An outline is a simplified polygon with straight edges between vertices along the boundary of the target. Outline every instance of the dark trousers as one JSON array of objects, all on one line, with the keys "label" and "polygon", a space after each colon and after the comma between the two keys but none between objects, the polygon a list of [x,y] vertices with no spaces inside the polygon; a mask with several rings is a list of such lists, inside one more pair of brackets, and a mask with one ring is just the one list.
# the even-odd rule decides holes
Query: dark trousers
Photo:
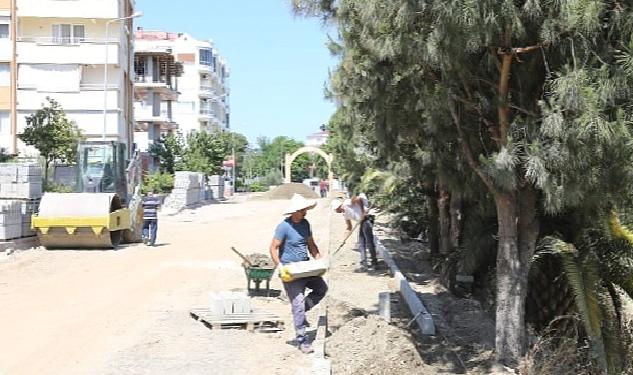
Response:
[{"label": "dark trousers", "polygon": [[[328,289],[327,283],[320,277],[316,276],[314,277],[301,278],[292,281],[283,283],[286,292],[290,300],[294,326],[296,331],[296,340],[299,345],[306,343],[306,322],[305,313],[311,309],[320,302],[325,295]],[[312,291],[307,295],[305,295],[306,287]]]},{"label": "dark trousers", "polygon": [[149,245],[154,246],[156,240],[157,232],[157,219],[144,219],[143,222],[143,227],[142,234],[143,238],[149,239]]},{"label": "dark trousers", "polygon": [[368,248],[369,250],[373,266],[377,264],[377,258],[375,245],[374,241],[373,230],[373,226],[371,220],[367,218],[361,222],[359,230],[359,248],[361,259],[361,263],[365,264],[367,260],[367,256],[366,252]]}]

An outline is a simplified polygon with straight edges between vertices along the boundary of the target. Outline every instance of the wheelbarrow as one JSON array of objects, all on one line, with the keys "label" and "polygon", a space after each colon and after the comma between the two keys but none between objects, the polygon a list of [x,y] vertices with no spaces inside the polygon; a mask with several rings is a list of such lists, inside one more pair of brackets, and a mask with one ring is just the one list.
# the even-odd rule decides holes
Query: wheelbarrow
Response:
[{"label": "wheelbarrow", "polygon": [[[270,281],[276,268],[272,265],[268,266],[262,266],[257,264],[253,264],[249,259],[238,251],[233,246],[230,250],[234,251],[243,260],[242,265],[244,269],[247,280],[247,288],[249,295],[254,292],[259,294],[260,290],[260,284],[264,281],[266,281],[266,296],[270,297]],[[251,289],[251,280],[255,287]]]}]

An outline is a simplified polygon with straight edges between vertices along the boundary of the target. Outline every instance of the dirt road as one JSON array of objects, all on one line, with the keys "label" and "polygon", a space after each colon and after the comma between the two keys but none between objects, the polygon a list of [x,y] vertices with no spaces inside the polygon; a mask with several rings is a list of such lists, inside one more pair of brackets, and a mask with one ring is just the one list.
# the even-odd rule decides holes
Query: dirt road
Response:
[{"label": "dirt road", "polygon": [[[194,307],[206,307],[210,291],[244,290],[245,278],[239,260],[228,248],[233,246],[246,252],[266,252],[275,225],[281,220],[286,201],[250,201],[211,205],[170,217],[162,217],[159,222],[159,247],[129,246],[116,251],[28,251],[1,257],[0,266],[0,374],[253,374],[298,374],[308,372],[312,359],[285,342],[294,338],[288,304],[280,299],[257,299],[255,305],[286,318],[286,330],[276,334],[255,334],[240,330],[211,331],[188,316],[188,311]],[[325,201],[307,215],[313,226],[317,245],[328,247],[329,216]],[[272,288],[281,289],[279,281],[275,278]]]}]

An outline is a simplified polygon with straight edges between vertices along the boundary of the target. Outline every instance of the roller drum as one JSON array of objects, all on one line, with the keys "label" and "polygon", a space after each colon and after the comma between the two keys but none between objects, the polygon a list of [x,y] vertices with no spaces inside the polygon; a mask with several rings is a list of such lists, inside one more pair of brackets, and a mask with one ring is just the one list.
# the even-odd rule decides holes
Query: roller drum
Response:
[{"label": "roller drum", "polygon": [[121,242],[122,230],[109,230],[107,223],[111,214],[123,207],[117,194],[107,193],[46,193],[42,198],[37,217],[47,222],[40,227],[35,224],[41,222],[34,219],[34,226],[37,231],[37,235],[41,245],[47,248],[114,248]]}]

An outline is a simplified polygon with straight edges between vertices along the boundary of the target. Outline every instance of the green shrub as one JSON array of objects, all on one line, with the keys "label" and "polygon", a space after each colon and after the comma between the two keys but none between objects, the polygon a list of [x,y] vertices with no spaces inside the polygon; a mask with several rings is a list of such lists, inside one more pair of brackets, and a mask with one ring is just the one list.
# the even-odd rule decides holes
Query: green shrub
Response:
[{"label": "green shrub", "polygon": [[170,192],[173,188],[174,184],[174,175],[167,173],[162,173],[159,171],[145,176],[143,182],[142,188],[141,190],[144,195],[149,191],[152,190],[156,193],[166,193]]},{"label": "green shrub", "polygon": [[250,184],[250,191],[253,192],[262,192],[267,190],[266,186],[261,183],[262,182],[256,181]]},{"label": "green shrub", "polygon": [[49,181],[45,181],[44,184],[44,190],[45,192],[66,193],[70,193],[74,191],[73,187],[62,184]]}]

